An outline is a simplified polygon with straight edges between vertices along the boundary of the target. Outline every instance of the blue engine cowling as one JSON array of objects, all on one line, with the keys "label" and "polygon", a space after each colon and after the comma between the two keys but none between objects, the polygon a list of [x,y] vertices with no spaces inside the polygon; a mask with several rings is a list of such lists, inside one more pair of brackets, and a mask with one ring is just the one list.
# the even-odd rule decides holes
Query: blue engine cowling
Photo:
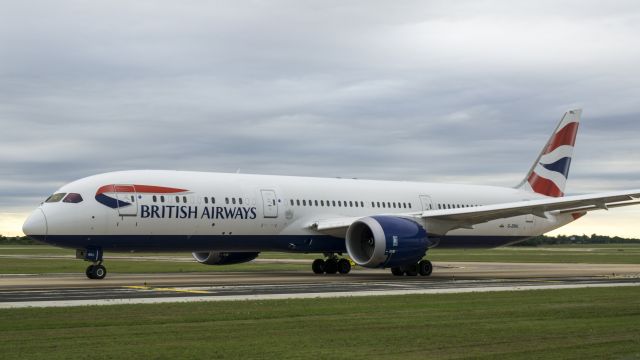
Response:
[{"label": "blue engine cowling", "polygon": [[202,264],[211,265],[226,265],[237,264],[246,262],[251,261],[258,257],[259,253],[257,252],[193,252],[192,255],[196,261]]},{"label": "blue engine cowling", "polygon": [[346,240],[346,246],[348,254],[355,263],[361,266],[371,268],[385,268],[411,264],[415,264],[423,258],[427,250],[431,245],[428,239],[427,233],[423,227],[414,221],[404,218],[392,216],[374,216],[360,219],[351,224],[347,231]]}]

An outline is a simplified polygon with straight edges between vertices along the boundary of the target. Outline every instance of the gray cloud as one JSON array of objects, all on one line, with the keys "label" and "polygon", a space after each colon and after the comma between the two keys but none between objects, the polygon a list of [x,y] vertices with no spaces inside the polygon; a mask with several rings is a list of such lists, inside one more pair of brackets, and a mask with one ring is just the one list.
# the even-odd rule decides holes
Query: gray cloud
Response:
[{"label": "gray cloud", "polygon": [[398,2],[196,1],[175,2],[141,1],[132,2],[26,1],[4,4],[0,17],[0,122],[3,140],[0,144],[0,210],[25,210],[66,182],[100,172],[125,169],[150,168],[329,176],[513,185],[520,181],[565,109],[584,106],[585,110],[568,187],[575,192],[637,187],[640,146],[637,142],[640,110],[640,49],[635,45],[640,31],[640,7],[633,0],[604,5],[596,1],[539,1],[532,5],[502,1],[402,1]]}]

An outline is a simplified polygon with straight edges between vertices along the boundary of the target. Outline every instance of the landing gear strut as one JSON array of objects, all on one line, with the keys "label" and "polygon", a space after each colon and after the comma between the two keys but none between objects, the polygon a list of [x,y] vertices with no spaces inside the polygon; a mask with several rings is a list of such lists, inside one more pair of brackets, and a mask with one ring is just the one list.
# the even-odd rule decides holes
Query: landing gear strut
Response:
[{"label": "landing gear strut", "polygon": [[338,273],[343,274],[348,274],[351,270],[351,263],[348,259],[344,258],[339,258],[334,254],[324,254],[327,256],[327,260],[321,259],[315,259],[312,264],[312,269],[315,274],[334,274]]},{"label": "landing gear strut", "polygon": [[76,258],[82,259],[86,261],[92,262],[92,264],[87,267],[85,272],[86,276],[90,279],[104,279],[107,273],[106,267],[102,265],[103,261],[103,253],[102,249],[98,248],[89,248],[85,249],[80,249],[76,250]]},{"label": "landing gear strut", "polygon": [[433,270],[433,264],[428,260],[422,260],[416,264],[406,265],[391,268],[391,271],[394,276],[402,276],[406,274],[408,276],[416,276],[419,274],[422,276],[430,276]]}]

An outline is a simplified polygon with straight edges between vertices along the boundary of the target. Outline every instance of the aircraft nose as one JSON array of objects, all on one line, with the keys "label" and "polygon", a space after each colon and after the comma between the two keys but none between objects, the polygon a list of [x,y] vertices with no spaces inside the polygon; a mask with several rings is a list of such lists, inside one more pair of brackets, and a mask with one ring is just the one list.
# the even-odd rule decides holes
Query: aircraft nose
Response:
[{"label": "aircraft nose", "polygon": [[23,225],[22,229],[24,234],[30,237],[39,238],[41,239],[47,235],[47,222],[46,217],[42,209],[39,208],[32,212],[26,220]]}]

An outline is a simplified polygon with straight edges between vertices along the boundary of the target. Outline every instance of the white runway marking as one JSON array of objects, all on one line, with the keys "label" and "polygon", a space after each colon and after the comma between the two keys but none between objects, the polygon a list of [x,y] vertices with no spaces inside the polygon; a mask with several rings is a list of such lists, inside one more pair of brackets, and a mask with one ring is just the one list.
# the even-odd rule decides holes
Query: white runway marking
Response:
[{"label": "white runway marking", "polygon": [[[609,283],[596,283],[574,284],[511,286],[507,285],[503,286],[498,285],[494,286],[460,288],[442,288],[374,291],[367,290],[361,291],[327,292],[318,293],[268,294],[257,294],[218,296],[161,297],[157,298],[129,298],[107,299],[75,300],[17,302],[8,302],[0,303],[0,309],[24,308],[63,307],[99,305],[144,304],[173,303],[196,302],[265,300],[326,298],[374,296],[401,295],[438,294],[475,293],[506,291],[519,291],[561,289],[597,288],[640,286],[640,282],[611,282]],[[190,288],[191,292],[196,289]]]}]

